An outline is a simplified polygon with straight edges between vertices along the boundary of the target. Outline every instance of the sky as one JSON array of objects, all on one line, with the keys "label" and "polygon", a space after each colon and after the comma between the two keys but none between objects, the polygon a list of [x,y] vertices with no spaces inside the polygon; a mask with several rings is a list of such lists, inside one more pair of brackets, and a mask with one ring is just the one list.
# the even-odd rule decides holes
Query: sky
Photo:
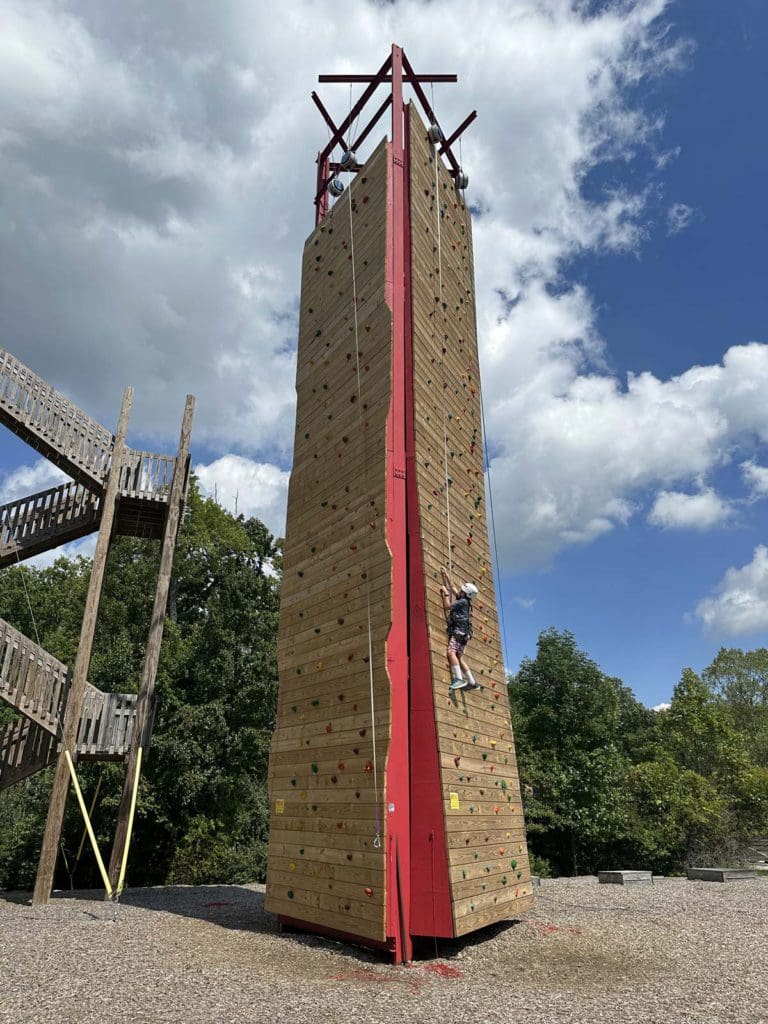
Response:
[{"label": "sky", "polygon": [[[768,6],[761,0],[594,0],[404,0],[352,3],[333,11],[326,4],[289,0],[279,8],[249,0],[135,0],[116,6],[97,0],[0,0],[0,343],[112,429],[126,383],[137,389],[128,443],[167,451],[175,447],[186,392],[197,395],[192,458],[202,486],[228,507],[261,517],[277,535],[283,530],[295,408],[294,378],[301,248],[313,224],[314,157],[328,133],[309,97],[319,72],[374,71],[396,40],[421,70],[457,72],[459,84],[435,86],[434,105],[444,126],[454,126],[474,107],[480,114],[461,142],[474,218],[478,324],[508,664],[533,655],[541,628],[571,629],[583,649],[651,706],[668,700],[684,666],[703,669],[721,646],[759,647],[768,627],[768,401],[768,292],[765,282],[767,140],[762,109],[768,77]],[[0,436],[0,501],[52,484],[59,474],[4,430]],[[322,86],[321,95],[338,119],[349,109],[348,86]]]}]

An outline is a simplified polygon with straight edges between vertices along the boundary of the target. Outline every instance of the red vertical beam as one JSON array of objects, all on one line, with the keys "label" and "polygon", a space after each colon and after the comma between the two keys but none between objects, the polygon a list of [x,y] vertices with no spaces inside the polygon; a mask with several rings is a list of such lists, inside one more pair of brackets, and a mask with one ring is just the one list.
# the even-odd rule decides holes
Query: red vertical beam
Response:
[{"label": "red vertical beam", "polygon": [[316,207],[316,215],[315,226],[317,227],[324,219],[328,212],[329,204],[329,196],[327,188],[321,192],[329,174],[329,157],[323,158],[322,153],[319,151],[317,160]]},{"label": "red vertical beam", "polygon": [[388,304],[392,312],[392,391],[387,427],[387,539],[392,557],[392,625],[387,640],[387,664],[391,687],[391,736],[386,778],[387,822],[387,936],[394,940],[394,962],[409,961],[412,957],[409,920],[410,888],[409,700],[408,691],[408,600],[405,423],[405,365],[407,341],[405,272],[409,246],[404,124],[402,48],[392,45],[392,116],[388,192],[386,288]]},{"label": "red vertical beam", "polygon": [[[409,577],[410,728],[411,882],[410,925],[412,935],[452,937],[454,933],[441,780],[437,737],[430,647],[427,616],[428,586],[424,573],[416,467],[414,372],[414,342],[412,326],[412,287],[410,257],[406,275],[406,309],[408,321],[408,342],[406,350],[406,420],[408,567]],[[407,200],[410,213],[410,187]],[[410,186],[410,161],[408,157],[409,181]]]}]

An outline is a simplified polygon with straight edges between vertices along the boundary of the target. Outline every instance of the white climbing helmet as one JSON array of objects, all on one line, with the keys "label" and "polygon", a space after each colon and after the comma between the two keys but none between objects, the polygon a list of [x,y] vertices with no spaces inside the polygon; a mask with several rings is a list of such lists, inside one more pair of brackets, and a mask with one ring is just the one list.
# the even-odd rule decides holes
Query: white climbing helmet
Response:
[{"label": "white climbing helmet", "polygon": [[479,591],[477,587],[471,582],[467,582],[462,585],[462,590],[467,597],[471,598],[477,595]]}]

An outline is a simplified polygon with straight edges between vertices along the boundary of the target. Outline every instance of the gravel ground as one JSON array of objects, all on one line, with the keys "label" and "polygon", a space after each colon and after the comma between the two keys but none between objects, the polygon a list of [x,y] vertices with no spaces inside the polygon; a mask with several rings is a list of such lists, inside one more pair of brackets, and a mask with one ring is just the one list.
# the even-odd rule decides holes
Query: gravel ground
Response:
[{"label": "gravel ground", "polygon": [[768,879],[724,884],[665,879],[650,887],[601,886],[591,878],[543,880],[535,911],[522,922],[493,927],[461,941],[439,943],[440,960],[421,958],[411,966],[395,968],[377,954],[314,937],[277,933],[275,920],[263,911],[263,886],[172,887],[130,890],[117,914],[93,892],[55,898],[47,908],[30,908],[27,895],[0,894],[0,1023],[101,1024],[288,1022],[451,1022],[537,1024],[587,1023],[706,1024],[768,1022]]}]

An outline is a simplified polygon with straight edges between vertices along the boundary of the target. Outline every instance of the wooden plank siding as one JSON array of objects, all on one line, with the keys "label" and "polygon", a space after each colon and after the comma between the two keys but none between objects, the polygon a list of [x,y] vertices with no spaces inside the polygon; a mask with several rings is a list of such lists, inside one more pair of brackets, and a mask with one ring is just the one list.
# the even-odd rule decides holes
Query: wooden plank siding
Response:
[{"label": "wooden plank siding", "polygon": [[[276,727],[271,745],[269,775],[270,819],[266,906],[270,912],[374,941],[386,941],[386,850],[385,777],[390,730],[390,692],[385,645],[391,622],[391,558],[386,541],[386,426],[391,396],[392,314],[386,303],[385,278],[387,225],[388,151],[383,141],[344,195],[306,242],[303,260],[297,371],[297,415],[293,466],[289,488],[278,645],[279,691]],[[352,204],[360,368],[359,398],[352,292],[352,240],[350,236],[350,199]],[[370,606],[374,699],[369,695],[368,598]],[[375,717],[378,778],[374,779],[373,727]],[[378,824],[382,846],[373,846]]]},{"label": "wooden plank siding", "polygon": [[[415,457],[436,724],[455,935],[460,935],[493,922],[514,917],[532,905],[532,889],[498,621],[486,513],[471,223],[470,215],[445,166],[439,160],[436,198],[435,153],[413,104],[410,109],[411,260],[412,266],[415,429]],[[481,591],[474,602],[474,636],[465,653],[482,690],[448,693],[450,678],[445,656],[446,634],[440,592],[440,567],[452,561],[455,584],[473,580]],[[448,506],[451,525],[451,553],[448,547]]]}]

